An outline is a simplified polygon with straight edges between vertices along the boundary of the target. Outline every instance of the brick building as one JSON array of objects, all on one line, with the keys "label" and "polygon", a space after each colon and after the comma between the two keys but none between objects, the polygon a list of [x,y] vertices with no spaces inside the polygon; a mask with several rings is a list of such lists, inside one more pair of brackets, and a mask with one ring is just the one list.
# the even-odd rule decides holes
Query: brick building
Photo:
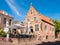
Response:
[{"label": "brick building", "polygon": [[[24,25],[26,26],[26,30],[28,31],[25,33],[30,34],[31,32],[32,34],[36,35],[37,38],[40,38],[41,37],[41,38],[43,40],[43,39],[54,39],[55,38],[55,28],[54,28],[54,23],[51,20],[50,18],[43,15],[36,11],[35,8],[32,5],[30,5],[30,8],[27,14],[25,20],[24,20]],[[27,28],[27,27],[29,27]],[[39,36],[41,36],[39,37]]]},{"label": "brick building", "polygon": [[[12,25],[13,17],[9,15],[9,14],[2,10],[0,10],[0,29],[1,27],[4,31],[4,27],[6,27],[6,22],[8,21],[9,26],[11,26]],[[10,28],[10,30],[11,30],[11,29]]]},{"label": "brick building", "polygon": [[[54,24],[49,17],[44,16],[35,10],[35,8],[31,5],[30,4],[30,8],[28,12],[24,21],[24,26],[26,26],[26,31],[24,33],[26,32],[26,34],[31,34],[36,36],[38,40],[41,36],[41,38],[42,40],[47,39],[54,39],[55,37],[55,31]],[[4,11],[0,11],[0,28],[4,29],[5,26],[6,28],[6,21],[8,21],[10,27],[12,25],[13,17],[12,17],[5,12]],[[25,30],[25,29],[24,28],[24,30]]]},{"label": "brick building", "polygon": [[[8,23],[8,28],[10,32],[10,33],[14,33],[14,30],[18,30],[17,31],[21,30],[22,31],[24,27],[24,25],[22,24],[23,23],[17,20],[13,20],[15,19],[6,12],[2,10],[0,10],[0,27],[3,31],[6,27],[7,21]],[[6,31],[7,31],[7,30],[6,29]]]}]

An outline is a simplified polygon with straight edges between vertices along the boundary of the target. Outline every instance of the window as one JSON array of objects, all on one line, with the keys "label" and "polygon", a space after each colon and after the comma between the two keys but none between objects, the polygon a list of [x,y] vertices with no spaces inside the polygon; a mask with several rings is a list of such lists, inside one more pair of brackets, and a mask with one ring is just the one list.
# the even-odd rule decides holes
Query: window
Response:
[{"label": "window", "polygon": [[31,13],[32,15],[32,11],[31,9]]},{"label": "window", "polygon": [[52,28],[52,31],[54,31],[54,28]]},{"label": "window", "polygon": [[39,25],[37,23],[35,26],[35,30],[38,31],[39,29]]},{"label": "window", "polygon": [[9,25],[11,25],[11,18],[9,21]]},{"label": "window", "polygon": [[36,17],[34,17],[34,22],[36,19]]},{"label": "window", "polygon": [[55,29],[51,27],[50,26],[50,30],[54,31],[53,30]]},{"label": "window", "polygon": [[47,27],[45,24],[45,29],[46,31]]},{"label": "window", "polygon": [[41,31],[42,29],[42,22],[40,25]]},{"label": "window", "polygon": [[3,23],[6,24],[6,18],[4,18]]},{"label": "window", "polygon": [[31,30],[33,27],[34,26],[30,26]]}]

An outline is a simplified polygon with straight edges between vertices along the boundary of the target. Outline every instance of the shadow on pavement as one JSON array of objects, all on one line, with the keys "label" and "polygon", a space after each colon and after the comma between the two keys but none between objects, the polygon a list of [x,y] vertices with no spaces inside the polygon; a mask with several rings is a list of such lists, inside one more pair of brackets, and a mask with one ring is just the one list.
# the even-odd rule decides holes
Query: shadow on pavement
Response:
[{"label": "shadow on pavement", "polygon": [[38,45],[60,45],[60,41],[55,41],[57,42],[44,42],[41,44],[35,44]]}]

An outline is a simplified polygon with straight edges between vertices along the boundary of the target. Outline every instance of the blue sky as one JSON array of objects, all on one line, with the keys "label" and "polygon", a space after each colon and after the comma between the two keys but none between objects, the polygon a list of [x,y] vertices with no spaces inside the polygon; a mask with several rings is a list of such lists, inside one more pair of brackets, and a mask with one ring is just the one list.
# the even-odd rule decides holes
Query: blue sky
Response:
[{"label": "blue sky", "polygon": [[13,16],[15,20],[19,20],[24,21],[24,19],[30,7],[31,2],[33,6],[39,13],[40,13],[53,19],[55,19],[59,20],[60,18],[60,0],[0,0],[0,10],[3,10],[7,12],[12,16]]}]

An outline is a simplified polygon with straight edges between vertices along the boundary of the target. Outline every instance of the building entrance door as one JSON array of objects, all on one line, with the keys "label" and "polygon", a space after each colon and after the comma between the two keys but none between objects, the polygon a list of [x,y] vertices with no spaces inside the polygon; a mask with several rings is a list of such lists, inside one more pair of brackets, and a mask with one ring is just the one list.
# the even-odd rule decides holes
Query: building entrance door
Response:
[{"label": "building entrance door", "polygon": [[48,39],[48,35],[46,35],[46,39]]},{"label": "building entrance door", "polygon": [[33,33],[33,29],[31,29],[32,34]]},{"label": "building entrance door", "polygon": [[30,30],[32,34],[33,32],[33,26],[30,26]]}]

